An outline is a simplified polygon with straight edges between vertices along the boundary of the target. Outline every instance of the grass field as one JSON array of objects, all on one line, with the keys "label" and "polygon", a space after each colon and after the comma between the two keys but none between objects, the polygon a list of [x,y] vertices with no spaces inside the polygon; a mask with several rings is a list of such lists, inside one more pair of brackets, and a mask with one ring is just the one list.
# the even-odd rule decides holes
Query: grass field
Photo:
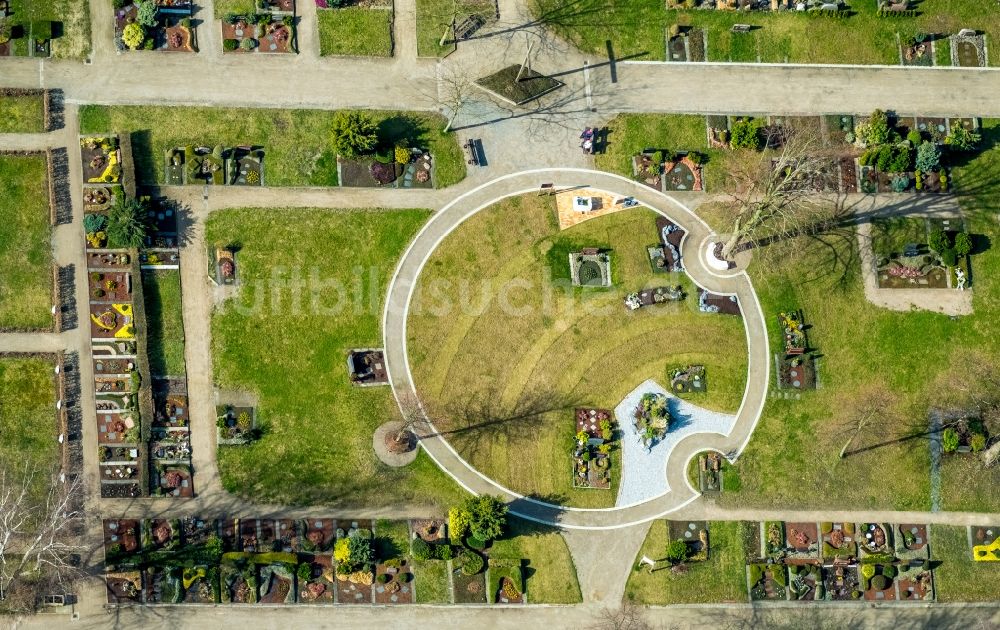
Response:
[{"label": "grass field", "polygon": [[[334,186],[338,183],[336,158],[329,129],[336,111],[142,106],[90,106],[80,108],[81,133],[131,132],[139,184],[163,184],[163,154],[167,148],[189,144],[204,145],[262,145],[265,152],[265,179],[269,186]],[[445,188],[465,178],[465,162],[454,135],[442,133],[444,121],[437,113],[370,111],[370,115],[379,123],[380,138],[389,146],[402,139],[429,149],[436,160],[435,182]]]},{"label": "grass field", "polygon": [[143,288],[146,310],[149,360],[151,373],[155,376],[183,376],[185,372],[183,313],[180,272],[176,269],[165,271],[147,271],[142,273]]},{"label": "grass field", "polygon": [[[225,489],[253,500],[366,508],[406,504],[446,506],[459,500],[463,492],[422,453],[411,466],[395,470],[379,463],[371,447],[374,428],[398,414],[389,388],[353,388],[347,379],[346,352],[352,348],[381,346],[381,310],[388,277],[405,245],[429,215],[425,210],[380,211],[341,211],[271,208],[234,210],[214,213],[205,228],[208,243],[240,244],[241,295],[214,312],[212,323],[213,360],[216,382],[221,388],[247,390],[259,396],[258,417],[264,421],[264,437],[249,446],[219,449],[219,467]],[[305,287],[297,291],[291,274],[298,274]]]},{"label": "grass field", "polygon": [[972,560],[971,551],[968,545],[967,528],[932,524],[930,534],[932,558],[942,564],[934,569],[934,579],[938,600],[942,602],[987,601],[995,602],[1000,594],[1000,562],[976,562]]},{"label": "grass field", "polygon": [[40,133],[45,131],[44,118],[44,96],[40,95],[12,96],[0,96],[0,133]]},{"label": "grass field", "polygon": [[50,215],[46,156],[42,154],[24,156],[0,154],[0,271],[0,328],[35,329],[49,328],[52,324],[52,265]]},{"label": "grass field", "polygon": [[318,18],[320,49],[320,55],[338,55],[392,57],[393,52],[392,25],[393,13],[391,9],[355,7],[346,7],[337,9],[317,10]]},{"label": "grass field", "polygon": [[[708,36],[707,56],[711,61],[760,61],[767,62],[878,64],[899,65],[899,55],[896,34],[904,38],[920,33],[954,34],[964,27],[986,32],[989,43],[1000,39],[1000,13],[982,10],[982,3],[977,0],[922,0],[917,8],[919,15],[912,18],[879,18],[876,14],[877,2],[849,2],[853,15],[846,19],[815,17],[794,12],[687,10],[666,10],[664,0],[587,0],[577,3],[567,3],[562,0],[532,0],[535,16],[585,52],[607,55],[606,41],[610,40],[617,58],[635,55],[654,60],[664,60],[666,29],[673,24],[703,28]],[[749,33],[731,33],[731,27],[739,22],[757,27]],[[1000,63],[1000,52],[988,43],[991,67]],[[939,40],[937,46],[947,50],[948,40]],[[938,59],[948,59],[939,52]]]},{"label": "grass field", "polygon": [[52,29],[53,37],[51,46],[52,56],[59,58],[84,58],[91,52],[89,3],[78,0],[11,0],[10,10],[12,23],[27,24],[36,21],[50,21],[54,23]]},{"label": "grass field", "polygon": [[222,19],[228,14],[244,15],[254,13],[256,8],[256,4],[254,0],[213,0],[215,19]]},{"label": "grass field", "polygon": [[[712,387],[699,405],[735,412],[742,397],[746,368],[744,331],[741,319],[698,313],[695,289],[684,275],[653,275],[645,247],[657,240],[654,213],[641,208],[594,219],[560,233],[551,199],[528,196],[506,200],[466,221],[442,243],[421,274],[409,319],[408,350],[418,390],[436,418],[452,432],[450,440],[480,471],[515,491],[586,508],[614,505],[616,491],[572,489],[569,451],[575,431],[572,406],[615,407],[627,393],[648,377],[663,382],[668,363],[705,363]],[[611,290],[568,289],[568,253],[586,245],[611,248],[612,274],[618,284]],[[627,293],[648,286],[663,286],[669,283],[683,283],[689,295],[686,301],[628,313],[621,302]]]},{"label": "grass field", "polygon": [[494,558],[528,559],[525,583],[529,602],[535,604],[578,604],[582,599],[574,564],[564,539],[557,529],[542,526],[518,518],[510,517],[507,524],[507,531],[503,539],[494,542],[489,555]]},{"label": "grass field", "polygon": [[9,358],[0,356],[0,464],[9,472],[16,473],[23,472],[22,466],[29,464],[37,468],[38,475],[33,486],[36,496],[46,493],[50,476],[59,467],[59,445],[56,438],[58,432],[56,422],[56,387],[52,361],[39,358]]},{"label": "grass field", "polygon": [[669,564],[664,559],[668,536],[667,522],[663,520],[654,520],[636,559],[636,564],[643,555],[663,563],[651,574],[647,566],[630,572],[625,591],[625,597],[634,602],[646,605],[660,605],[698,603],[745,602],[747,598],[745,571],[745,558],[740,535],[740,521],[710,522],[708,527],[710,556],[708,561],[687,563],[689,571],[684,574],[675,574],[670,571]]}]

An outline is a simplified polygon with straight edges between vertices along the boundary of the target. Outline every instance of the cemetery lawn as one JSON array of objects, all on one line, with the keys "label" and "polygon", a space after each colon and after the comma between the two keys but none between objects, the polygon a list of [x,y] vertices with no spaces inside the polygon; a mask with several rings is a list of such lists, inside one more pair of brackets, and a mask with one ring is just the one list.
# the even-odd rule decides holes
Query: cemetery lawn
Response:
[{"label": "cemetery lawn", "polygon": [[[919,15],[915,17],[881,18],[877,16],[877,2],[849,2],[853,15],[845,19],[813,17],[792,12],[693,10],[666,10],[664,0],[605,0],[600,8],[579,10],[561,0],[532,0],[532,11],[536,17],[547,21],[556,32],[585,52],[607,55],[606,40],[611,40],[617,58],[639,55],[643,59],[665,60],[665,34],[670,25],[677,24],[704,29],[708,38],[708,61],[754,61],[772,62],[900,65],[896,34],[906,38],[919,32],[953,34],[965,27],[986,32],[988,42],[995,42],[1000,36],[1000,13],[983,11],[981,0],[922,0],[917,8]],[[734,34],[729,31],[737,22],[758,27],[749,33]],[[990,67],[1000,63],[1000,52],[988,43]],[[938,47],[948,48],[948,40],[937,41]]]},{"label": "cemetery lawn", "polygon": [[47,159],[45,154],[17,155],[0,155],[0,271],[0,328],[25,329],[49,329],[52,325],[51,307],[53,282],[49,196],[47,181]]},{"label": "cemetery lawn", "polygon": [[[708,524],[710,557],[706,562],[687,562],[688,572],[683,574],[672,574],[669,562],[663,560],[668,538],[667,522],[658,518],[652,524],[636,559],[626,585],[625,597],[634,602],[645,605],[663,605],[692,603],[745,602],[747,598],[745,570],[745,556],[740,535],[740,521],[713,521]],[[650,574],[648,564],[635,571],[635,566],[644,555],[658,562],[656,571]]]},{"label": "cemetery lawn", "polygon": [[[746,369],[746,343],[742,318],[698,313],[696,288],[684,274],[653,274],[645,247],[658,241],[653,211],[637,208],[590,220],[560,233],[552,198],[531,195],[504,200],[468,219],[441,243],[420,276],[408,322],[408,352],[418,392],[441,430],[455,430],[448,439],[477,469],[512,490],[579,507],[607,507],[613,505],[618,490],[572,489],[570,450],[575,429],[572,407],[615,408],[632,389],[651,377],[663,385],[667,364],[704,363],[710,391],[692,403],[734,413],[743,397]],[[585,246],[610,247],[614,289],[566,289],[552,283],[569,276],[568,253]],[[628,312],[623,305],[624,295],[639,288],[681,283],[687,290],[686,301]],[[513,309],[504,309],[499,289],[511,282],[508,300]],[[483,286],[493,287],[488,300],[479,297]],[[612,467],[617,470],[619,451],[613,451]],[[542,300],[549,291],[552,297],[547,307]]]},{"label": "cemetery lawn", "polygon": [[[164,179],[163,158],[165,149],[189,144],[213,146],[219,144],[230,146],[251,144],[264,147],[265,182],[270,186],[336,186],[338,182],[336,156],[332,148],[331,123],[337,111],[235,108],[152,106],[110,106],[90,105],[80,108],[81,133],[131,132],[137,179],[141,185],[162,184]],[[452,185],[465,178],[465,161],[454,135],[443,133],[444,119],[435,113],[379,111],[366,111],[378,124],[381,139],[390,146],[402,138],[431,151],[436,165],[435,182],[440,188]]]},{"label": "cemetery lawn", "polygon": [[256,2],[253,0],[214,0],[214,9],[215,19],[222,19],[228,14],[235,14],[239,15],[254,14],[256,7]]},{"label": "cemetery lawn", "polygon": [[[389,387],[362,388],[349,385],[345,354],[353,347],[381,347],[381,316],[386,285],[401,252],[430,214],[425,210],[333,210],[269,208],[230,210],[213,213],[206,226],[207,243],[242,244],[237,258],[242,284],[240,295],[213,312],[212,343],[216,384],[223,389],[249,390],[259,396],[258,415],[263,424],[263,438],[247,446],[219,448],[218,462],[224,488],[253,501],[344,508],[376,508],[406,504],[443,508],[460,500],[464,493],[423,453],[408,467],[396,470],[379,463],[371,447],[374,428],[399,414]],[[298,272],[306,284],[298,301],[293,301],[289,273]],[[314,270],[322,286],[317,288],[315,308],[308,283]],[[360,301],[349,302],[357,286]]]},{"label": "cemetery lawn", "polygon": [[1000,562],[976,562],[972,560],[972,553],[968,543],[967,528],[954,526],[930,525],[931,550],[933,559],[942,563],[934,568],[934,583],[937,590],[937,600],[943,602],[997,601],[997,585],[1000,580]]},{"label": "cemetery lawn", "polygon": [[0,461],[13,465],[9,472],[17,472],[26,462],[36,467],[37,475],[32,487],[36,497],[41,497],[48,489],[51,474],[56,473],[59,465],[59,445],[56,438],[58,431],[56,421],[56,389],[53,360],[41,358],[14,358],[0,357],[0,451]]},{"label": "cemetery lawn", "polygon": [[417,55],[423,57],[444,57],[455,50],[455,45],[451,40],[453,34],[449,31],[448,40],[444,46],[439,45],[446,30],[458,14],[460,20],[471,12],[477,7],[483,5],[482,0],[416,0]]},{"label": "cemetery lawn", "polygon": [[575,567],[567,545],[563,537],[557,529],[510,516],[508,520],[504,538],[494,542],[490,552],[490,558],[528,559],[525,573],[528,578],[525,583],[529,602],[536,604],[571,604],[580,603],[582,599]]},{"label": "cemetery lawn", "polygon": [[392,29],[392,21],[393,13],[391,9],[356,7],[349,6],[337,9],[317,10],[321,55],[341,55],[391,57],[393,52]]},{"label": "cemetery lawn", "polygon": [[[80,59],[87,56],[91,50],[90,38],[91,34],[90,24],[89,3],[78,0],[10,0],[11,23],[26,24],[35,21],[48,21],[61,23],[62,35],[53,38],[51,42],[52,56],[56,58],[67,58]],[[59,27],[53,24],[53,35],[57,35]]]},{"label": "cemetery lawn", "polygon": [[143,290],[145,302],[149,360],[151,373],[155,376],[183,376],[185,371],[183,314],[180,273],[178,269],[165,271],[143,271],[142,276]]},{"label": "cemetery lawn", "polygon": [[[1000,179],[1000,121],[988,120],[984,122],[984,151],[954,171],[959,203],[965,212],[968,229],[978,245],[972,260],[974,314],[956,319],[926,311],[898,312],[878,308],[865,300],[856,255],[842,284],[835,283],[826,257],[830,250],[812,241],[800,240],[784,248],[774,248],[773,255],[784,257],[780,273],[765,273],[752,262],[750,272],[770,328],[772,349],[778,347],[777,312],[803,307],[811,344],[822,353],[820,372],[822,390],[802,393],[801,400],[769,399],[748,447],[735,467],[743,487],[739,493],[723,493],[717,502],[727,507],[781,505],[792,508],[928,510],[930,506],[930,453],[926,433],[928,408],[961,404],[952,385],[978,365],[1000,362],[1000,317],[1000,234],[994,216]],[[950,461],[946,455],[942,470],[942,510],[994,510],[1000,499],[1000,469],[984,470],[969,461]],[[867,393],[882,387],[891,392],[883,407],[903,418],[902,424],[876,426],[853,444],[853,448],[878,446],[868,452],[837,458],[848,437],[836,420],[848,419]],[[850,231],[834,245],[843,255],[856,250],[858,241]],[[912,439],[880,446],[897,438],[915,435]],[[711,223],[715,217],[707,207],[702,214]]]},{"label": "cemetery lawn", "polygon": [[0,133],[41,133],[45,131],[44,124],[44,97],[40,94],[37,95],[11,96],[0,96]]}]

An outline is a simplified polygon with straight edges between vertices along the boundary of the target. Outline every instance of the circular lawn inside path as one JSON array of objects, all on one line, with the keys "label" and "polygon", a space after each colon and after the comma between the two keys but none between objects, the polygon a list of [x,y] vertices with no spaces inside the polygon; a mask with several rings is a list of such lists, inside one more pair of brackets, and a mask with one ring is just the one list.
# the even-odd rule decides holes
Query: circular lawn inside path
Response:
[{"label": "circular lawn inside path", "polygon": [[[408,316],[407,349],[416,388],[435,425],[471,465],[510,490],[558,504],[580,507],[609,507],[615,505],[621,462],[619,450],[612,453],[613,484],[611,490],[573,489],[571,452],[575,430],[573,407],[613,408],[637,385],[649,378],[668,383],[667,369],[693,363],[706,365],[709,392],[685,396],[699,406],[730,413],[738,410],[745,386],[747,348],[743,323],[739,317],[699,313],[696,287],[685,274],[654,273],[645,248],[658,241],[654,211],[635,208],[596,218],[560,232],[552,197],[527,196],[507,198],[467,219],[442,241],[420,274]],[[569,253],[593,246],[610,253],[612,288],[571,287]],[[641,288],[681,284],[689,296],[685,301],[628,311],[622,302],[627,294]]]}]

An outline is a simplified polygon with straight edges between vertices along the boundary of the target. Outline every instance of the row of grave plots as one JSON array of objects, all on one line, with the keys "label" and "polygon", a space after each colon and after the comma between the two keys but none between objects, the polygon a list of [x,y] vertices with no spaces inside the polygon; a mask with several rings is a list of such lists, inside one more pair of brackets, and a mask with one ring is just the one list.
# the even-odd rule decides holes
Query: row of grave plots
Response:
[{"label": "row of grave plots", "polygon": [[[6,33],[6,41],[0,43],[0,57],[23,57],[46,58],[51,57],[51,42],[55,23],[50,21],[21,21],[16,15],[8,17],[8,9],[7,0],[0,0],[0,33]],[[60,23],[56,28],[62,27]]]},{"label": "row of grave plots", "polygon": [[781,522],[760,522],[752,542],[759,551],[759,560],[748,564],[746,570],[748,591],[751,601],[775,600],[812,601],[900,601],[907,602],[934,601],[935,595],[928,526],[922,524]]},{"label": "row of grave plots", "polygon": [[950,54],[949,61],[951,66],[960,67],[988,67],[986,40],[985,35],[972,29],[963,29],[952,35],[940,33],[924,33],[903,39],[897,32],[896,38],[900,56],[900,64],[904,66],[916,66],[929,67],[937,65],[937,49],[942,46],[947,46]]},{"label": "row of grave plots", "polygon": [[221,185],[264,186],[264,151],[262,147],[252,146],[226,147],[219,145],[213,147],[189,145],[167,149],[164,156],[165,184],[170,185]]},{"label": "row of grave plots", "polygon": [[[860,164],[858,154],[862,151],[854,146],[855,124],[864,118],[849,114],[835,114],[820,116],[768,116],[759,121],[762,148],[781,149],[790,130],[820,139],[819,146],[838,154],[830,157],[827,167],[807,181],[801,181],[802,188],[819,192],[864,193],[889,192],[942,193],[948,191],[949,168],[943,167],[938,171],[922,173],[910,170],[899,173],[880,172],[873,164]],[[934,117],[893,114],[894,128],[904,139],[909,131],[918,131],[923,138],[942,147],[953,125],[959,125],[971,131],[979,130],[980,120],[973,117]],[[656,150],[648,149],[633,158],[635,177],[647,185],[669,191],[689,189],[675,185],[674,180],[695,180],[686,171],[700,164],[676,166],[671,161],[657,169]],[[751,119],[746,116],[708,115],[706,119],[707,139],[709,149],[728,150],[731,127],[736,123]],[[776,158],[771,163],[776,168],[790,165]],[[656,177],[670,165],[674,173]],[[677,156],[685,156],[692,152],[680,152]],[[696,161],[700,162],[701,154],[695,153]]]},{"label": "row of grave plots", "polygon": [[[223,518],[214,520],[188,517],[182,519],[110,520],[103,521],[107,596],[108,603],[176,604],[181,603],[268,604],[359,604],[400,605],[420,602],[422,587],[439,593],[450,589],[448,600],[457,603],[526,604],[523,561],[490,558],[490,551],[465,548],[452,559],[439,551],[446,547],[451,551],[445,519],[405,520],[383,520],[316,518],[293,519]],[[366,543],[371,552],[371,563],[344,572],[339,547]],[[418,538],[426,553],[440,559],[414,559]]]},{"label": "row of grave plots", "polygon": [[107,216],[117,197],[135,193],[130,151],[114,136],[81,136],[85,240],[92,353],[98,436],[98,455],[102,497],[139,497],[150,493],[192,497],[190,446],[186,415],[186,386],[184,380],[153,379],[147,354],[146,304],[141,274],[161,269],[178,273],[176,211],[163,201],[148,200],[146,248],[140,249],[108,249]]},{"label": "row of grave plots", "polygon": [[236,54],[261,53],[266,54],[282,54],[297,53],[295,4],[294,0],[255,0],[254,12],[241,14],[228,14],[221,19],[222,52]]},{"label": "row of grave plots", "polygon": [[[195,7],[189,0],[114,0],[114,42],[118,51],[151,51],[196,53],[197,49],[196,29],[193,19]],[[153,13],[151,18],[145,18],[149,13]],[[150,20],[143,24],[142,19]]]}]

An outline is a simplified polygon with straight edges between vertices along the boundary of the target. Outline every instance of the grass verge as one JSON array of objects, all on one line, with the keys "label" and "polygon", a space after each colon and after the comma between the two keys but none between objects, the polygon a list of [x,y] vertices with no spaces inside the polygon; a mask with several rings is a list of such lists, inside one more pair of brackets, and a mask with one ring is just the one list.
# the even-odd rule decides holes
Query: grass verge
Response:
[{"label": "grass verge", "polygon": [[427,560],[425,561],[415,561],[414,566],[416,603],[425,604],[447,604],[451,601],[447,562],[442,560]]},{"label": "grass verge", "polygon": [[459,500],[463,492],[422,453],[411,466],[396,470],[380,463],[371,449],[374,428],[398,414],[390,389],[351,387],[347,376],[346,353],[351,348],[382,346],[380,326],[385,287],[401,251],[430,214],[425,210],[371,210],[343,211],[271,208],[231,210],[212,214],[206,228],[207,243],[240,244],[241,294],[215,311],[212,322],[212,343],[216,382],[221,388],[247,390],[259,395],[258,415],[263,421],[263,437],[252,445],[219,449],[219,467],[225,489],[250,499],[301,505],[318,504],[363,508],[405,504],[432,505],[440,509]]},{"label": "grass verge", "polygon": [[180,270],[168,270],[166,271],[143,271],[142,276],[143,290],[146,309],[150,371],[153,376],[183,376],[185,372],[183,316]]},{"label": "grass verge", "polygon": [[393,53],[392,28],[392,11],[388,9],[356,7],[346,7],[338,9],[317,10],[321,55],[337,55],[391,57]]},{"label": "grass verge", "polygon": [[47,158],[44,154],[18,155],[0,154],[0,271],[0,328],[31,329],[45,329],[51,327],[52,286],[53,285],[49,196],[47,181]]},{"label": "grass verge", "polygon": [[0,96],[0,133],[41,133],[45,131],[44,120],[44,96],[40,95],[10,96]]},{"label": "grass verge", "polygon": [[[32,22],[45,21],[53,22],[52,31],[51,51],[53,57],[79,59],[91,54],[89,3],[78,0],[11,0],[10,4],[11,24],[28,24]],[[16,42],[27,41],[22,38]]]},{"label": "grass verge", "polygon": [[[162,184],[164,180],[163,163],[165,149],[189,144],[202,145],[259,145],[265,147],[265,181],[272,186],[334,186],[338,184],[336,159],[330,130],[335,111],[238,108],[139,106],[106,106],[88,105],[80,109],[81,133],[109,132],[131,133],[137,176],[140,184],[151,185]],[[436,183],[440,188],[452,185],[465,178],[465,160],[453,134],[443,133],[444,121],[439,114],[414,112],[368,111],[378,125],[381,142],[392,147],[399,139],[429,149],[436,160]]]},{"label": "grass verge", "polygon": [[996,601],[998,594],[997,585],[1000,580],[1000,562],[976,562],[972,560],[971,550],[968,544],[967,527],[932,525],[930,534],[931,540],[931,551],[933,559],[941,564],[934,569],[934,581],[939,602],[957,602]]},{"label": "grass verge", "polygon": [[0,451],[0,460],[9,473],[18,473],[25,463],[36,467],[38,475],[33,481],[32,490],[34,498],[41,498],[47,490],[51,474],[55,473],[59,465],[59,445],[56,439],[57,430],[55,409],[56,389],[52,361],[40,358],[9,358],[0,356]]}]

